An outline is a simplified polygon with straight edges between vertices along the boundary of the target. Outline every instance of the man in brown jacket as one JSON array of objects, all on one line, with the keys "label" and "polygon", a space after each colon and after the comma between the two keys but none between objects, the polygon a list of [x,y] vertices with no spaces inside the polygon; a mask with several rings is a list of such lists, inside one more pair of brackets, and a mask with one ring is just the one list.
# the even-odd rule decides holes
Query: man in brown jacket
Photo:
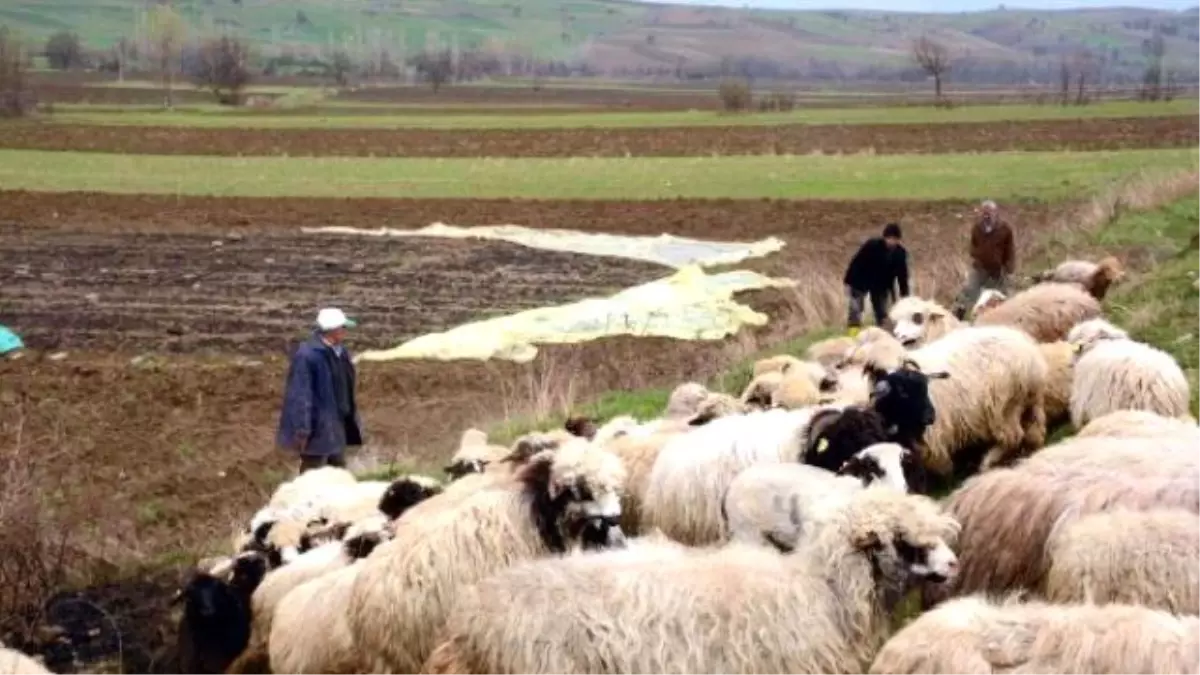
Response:
[{"label": "man in brown jacket", "polygon": [[1012,228],[998,214],[997,204],[990,200],[981,203],[980,216],[972,230],[970,248],[972,268],[964,288],[956,300],[954,306],[954,315],[962,320],[978,299],[984,289],[994,289],[1008,294],[1011,278],[1016,268],[1015,241]]}]

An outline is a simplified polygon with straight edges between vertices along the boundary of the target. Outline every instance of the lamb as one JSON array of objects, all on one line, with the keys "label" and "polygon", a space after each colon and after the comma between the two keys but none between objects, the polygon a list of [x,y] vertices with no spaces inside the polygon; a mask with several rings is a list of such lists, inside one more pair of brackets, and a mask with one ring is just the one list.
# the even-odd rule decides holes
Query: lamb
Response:
[{"label": "lamb", "polygon": [[625,474],[619,458],[579,438],[553,451],[540,452],[519,470],[517,486],[481,490],[440,510],[427,509],[420,518],[402,517],[396,524],[394,537],[365,560],[352,585],[348,616],[350,630],[368,672],[415,672],[434,647],[434,633],[441,627],[450,608],[463,587],[521,561],[574,551],[624,545],[624,537],[618,525]]},{"label": "lamb", "polygon": [[6,647],[3,643],[0,643],[0,674],[23,675],[39,675],[52,673],[42,663],[20,651]]},{"label": "lamb", "polygon": [[908,477],[919,471],[919,459],[912,451],[893,443],[880,443],[869,446],[848,460],[836,474],[813,466],[793,464],[758,464],[745,469],[733,480],[723,500],[722,512],[732,540],[774,546],[784,552],[793,551],[799,542],[810,540],[816,528],[843,507],[855,493],[876,482],[902,492],[909,492]]},{"label": "lamb", "polygon": [[172,602],[182,601],[184,606],[177,633],[177,650],[181,672],[196,673],[222,673],[246,647],[250,636],[251,614],[251,596],[269,570],[265,553],[253,551],[240,554],[233,560],[230,579],[227,583],[211,572],[195,572],[184,588],[178,592]]},{"label": "lamb", "polygon": [[449,619],[442,640],[423,668],[423,673],[678,673],[715,672],[861,673],[890,632],[892,609],[912,584],[921,581],[942,581],[954,575],[957,561],[948,544],[957,528],[953,520],[941,514],[932,500],[874,487],[861,491],[808,545],[787,556],[767,547],[732,543],[723,548],[621,563],[608,553],[553,559],[515,567],[487,579],[462,594]]},{"label": "lamb", "polygon": [[[976,462],[982,471],[1009,463],[1044,445],[1046,429],[1044,403],[1049,373],[1046,361],[1034,340],[1022,331],[1006,326],[957,328],[934,342],[908,352],[904,358],[913,362],[922,372],[948,372],[949,378],[929,383],[929,397],[938,416],[923,436],[922,458],[926,468],[940,481],[973,472]],[[904,361],[888,363],[885,359],[895,357],[896,343],[881,336],[856,349],[850,360],[857,363],[874,363],[890,368],[898,367]]]},{"label": "lamb", "polygon": [[1103,300],[1110,286],[1122,280],[1125,275],[1123,267],[1118,259],[1112,256],[1108,256],[1095,263],[1081,260],[1069,260],[1059,264],[1056,268],[1035,275],[1034,280],[1039,283],[1049,282],[1072,283],[1080,285],[1097,300]]},{"label": "lamb", "polygon": [[1091,420],[1117,410],[1145,410],[1169,417],[1183,417],[1189,414],[1190,386],[1179,364],[1167,353],[1149,345],[1132,340],[1126,332],[1101,319],[1094,319],[1079,324],[1068,334],[1068,341],[1077,346],[1079,354],[1076,360],[1070,407],[1071,421],[1075,428],[1081,428]]},{"label": "lamb", "polygon": [[998,305],[977,313],[973,322],[975,326],[1006,325],[1021,329],[1028,333],[1038,342],[1053,342],[1065,339],[1069,331],[1078,323],[1099,317],[1101,313],[1101,303],[1079,286],[1073,284],[1051,283],[1040,283],[1016,294]]},{"label": "lamb", "polygon": [[1045,594],[1048,600],[1061,604],[1090,602],[1136,604],[1180,614],[1200,615],[1200,571],[1196,562],[1200,557],[1200,535],[1196,514],[1182,510],[1133,511],[1120,510],[1089,516],[1071,524],[1052,536],[1049,547],[1051,563],[1046,579]]},{"label": "lamb", "polygon": [[1013,599],[996,605],[979,596],[957,599],[919,617],[896,634],[880,651],[869,672],[880,674],[941,673],[1060,673],[1069,675],[1099,673],[1196,673],[1200,667],[1200,619],[1194,616],[1180,617],[1145,607],[1126,605],[1055,605],[1038,602],[1017,603]]},{"label": "lamb", "polygon": [[1195,420],[1190,419],[1166,417],[1152,412],[1137,410],[1118,410],[1092,420],[1076,433],[1075,438],[1102,437],[1122,438],[1165,435],[1170,436],[1200,432]]},{"label": "lamb", "polygon": [[1042,463],[1033,471],[1025,465],[991,471],[970,478],[944,502],[945,511],[963,525],[957,548],[962,568],[956,581],[944,589],[930,589],[923,598],[927,607],[947,597],[943,593],[962,595],[980,592],[1001,593],[1022,590],[1041,590],[1048,564],[1046,550],[1053,527],[1099,511],[1123,508],[1138,510],[1179,508],[1200,514],[1200,475],[1194,470],[1180,473],[1168,471],[1155,475],[1147,471],[1132,476],[1121,470]]},{"label": "lamb", "polygon": [[755,405],[761,408],[780,407],[788,409],[796,409],[817,403],[821,395],[821,384],[829,374],[822,368],[818,371],[812,369],[815,364],[797,365],[787,363],[782,370],[765,372],[756,376],[745,389],[740,399],[742,405]]}]

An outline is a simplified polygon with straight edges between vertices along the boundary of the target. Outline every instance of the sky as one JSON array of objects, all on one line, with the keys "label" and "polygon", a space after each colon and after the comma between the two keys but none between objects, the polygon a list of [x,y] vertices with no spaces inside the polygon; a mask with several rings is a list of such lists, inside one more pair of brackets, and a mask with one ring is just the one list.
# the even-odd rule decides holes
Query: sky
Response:
[{"label": "sky", "polygon": [[[997,0],[666,0],[674,4],[742,6],[775,9],[864,9],[927,12],[957,12],[995,9],[1001,3]],[[1195,7],[1200,0],[1013,0],[1002,3],[1011,8],[1045,10],[1087,7],[1103,7],[1126,6],[1171,10],[1182,10]]]}]

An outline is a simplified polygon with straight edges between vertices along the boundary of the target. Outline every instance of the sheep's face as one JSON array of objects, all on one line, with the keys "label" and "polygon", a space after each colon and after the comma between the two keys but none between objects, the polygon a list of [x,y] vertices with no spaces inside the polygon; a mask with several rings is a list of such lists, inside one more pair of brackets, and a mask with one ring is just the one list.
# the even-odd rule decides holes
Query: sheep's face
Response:
[{"label": "sheep's face", "polygon": [[876,483],[888,486],[900,492],[914,491],[913,484],[909,482],[910,477],[915,477],[920,466],[920,459],[911,451],[895,443],[879,443],[870,446],[853,456],[843,464],[837,474],[858,477],[865,487]]},{"label": "sheep's face", "polygon": [[685,419],[694,415],[701,404],[708,395],[708,390],[704,385],[693,382],[688,382],[679,385],[674,389],[669,397],[665,413],[665,417],[672,419]]},{"label": "sheep's face", "polygon": [[400,478],[392,482],[384,493],[379,502],[378,508],[389,520],[395,520],[411,507],[441,492],[443,488],[439,482],[424,476],[413,475]]},{"label": "sheep's face", "polygon": [[933,302],[912,296],[899,300],[889,313],[889,318],[893,324],[892,334],[905,347],[911,349],[928,343],[943,335],[953,327],[954,321],[948,310]]},{"label": "sheep's face", "polygon": [[588,417],[579,416],[575,416],[567,419],[564,424],[564,429],[568,432],[575,436],[588,439],[593,439],[597,433],[598,429],[596,421]]},{"label": "sheep's face", "polygon": [[929,394],[929,380],[934,379],[945,379],[949,375],[944,372],[924,374],[912,360],[906,360],[900,369],[891,372],[869,365],[865,370],[872,386],[870,397],[871,406],[883,416],[890,434],[898,436],[900,441],[906,443],[916,443],[923,434],[925,429],[936,421],[936,412]]},{"label": "sheep's face", "polygon": [[946,583],[957,574],[958,560],[950,545],[960,530],[957,521],[941,512],[936,503],[927,498],[913,495],[897,495],[895,491],[881,486],[872,486],[855,496],[846,514],[851,520],[853,545],[870,558],[887,590],[897,598],[916,582]]},{"label": "sheep's face", "polygon": [[584,442],[564,444],[556,453],[544,452],[534,457],[522,470],[521,479],[530,495],[533,514],[543,540],[550,549],[562,552],[573,550],[624,546],[625,538],[619,526],[625,471],[620,459],[608,452]]}]

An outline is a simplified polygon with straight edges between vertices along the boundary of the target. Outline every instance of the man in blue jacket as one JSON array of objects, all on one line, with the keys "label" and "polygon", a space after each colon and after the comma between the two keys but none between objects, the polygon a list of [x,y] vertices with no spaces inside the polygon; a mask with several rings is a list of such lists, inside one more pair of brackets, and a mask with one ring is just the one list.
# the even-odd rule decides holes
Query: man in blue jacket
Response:
[{"label": "man in blue jacket", "polygon": [[909,279],[906,249],[901,244],[901,229],[897,223],[888,223],[883,230],[882,236],[869,239],[861,246],[848,265],[844,278],[849,303],[848,324],[852,335],[862,326],[862,317],[866,296],[870,297],[876,325],[883,326],[886,320],[889,306],[896,296],[896,286],[899,285],[899,297],[909,296]]},{"label": "man in blue jacket", "polygon": [[313,335],[298,347],[292,357],[285,387],[284,399],[276,441],[277,445],[297,453],[300,458],[300,473],[324,466],[345,467],[345,447],[362,445],[362,434],[355,399],[356,373],[349,353],[343,344],[348,329],[357,325],[338,308],[326,308],[319,311]]}]

